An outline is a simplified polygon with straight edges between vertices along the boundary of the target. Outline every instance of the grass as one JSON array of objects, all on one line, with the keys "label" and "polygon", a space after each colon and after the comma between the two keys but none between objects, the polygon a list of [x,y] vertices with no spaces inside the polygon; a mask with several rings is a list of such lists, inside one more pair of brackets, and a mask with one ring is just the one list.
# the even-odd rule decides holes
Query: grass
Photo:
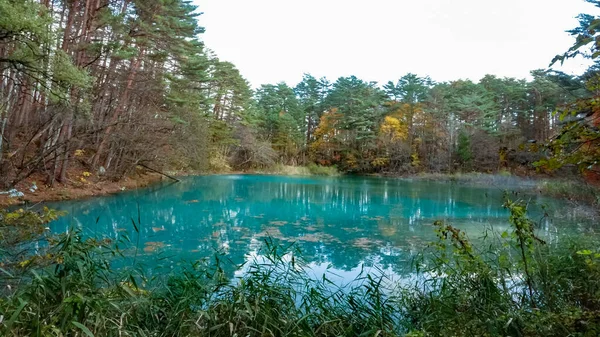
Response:
[{"label": "grass", "polygon": [[[424,250],[413,266],[416,281],[411,284],[395,283],[386,277],[362,274],[350,286],[342,288],[325,278],[314,280],[295,245],[282,247],[266,239],[259,256],[265,257],[244,266],[244,276],[232,282],[224,271],[227,267],[224,256],[216,255],[212,260],[199,262],[165,276],[148,277],[136,266],[116,270],[110,266],[123,257],[120,248],[133,243],[83,238],[76,230],[59,237],[45,237],[46,248],[13,259],[12,255],[0,254],[4,287],[0,299],[0,335],[11,336],[597,336],[600,332],[600,253],[597,242],[591,239],[546,243],[535,235],[535,223],[527,218],[527,206],[523,203],[506,200],[505,206],[510,212],[511,229],[503,233],[490,232],[482,245],[475,247],[464,233],[449,224],[436,222],[434,227],[439,239]],[[5,232],[29,222],[42,224],[50,218],[17,212],[9,216],[11,223],[2,222]],[[4,243],[2,252],[11,251]]]},{"label": "grass", "polygon": [[306,166],[294,166],[278,164],[273,167],[259,172],[257,173],[270,174],[284,175],[291,176],[339,176],[340,174],[336,167],[332,167],[322,166],[314,164],[310,164]]},{"label": "grass", "polygon": [[479,185],[483,185],[502,186],[502,188],[532,188],[536,186],[535,180],[523,178],[511,175],[509,171],[504,170],[494,174],[475,172],[464,173],[458,172],[449,174],[445,173],[421,173],[410,178],[415,179],[429,181],[452,182],[457,183]]},{"label": "grass", "polygon": [[312,163],[307,166],[307,168],[312,175],[327,176],[336,176],[341,175],[335,166],[323,166]]},{"label": "grass", "polygon": [[515,189],[526,188],[548,196],[572,201],[576,201],[594,205],[600,205],[600,187],[579,180],[571,179],[529,179],[511,175],[509,171],[503,170],[496,174],[476,173],[478,172],[445,174],[439,173],[422,173],[413,177],[415,179],[431,181],[436,181],[453,182],[467,184],[483,185],[500,186],[504,189],[510,188]]},{"label": "grass", "polygon": [[576,182],[569,180],[545,180],[538,183],[537,188],[540,192],[540,193],[554,197],[577,201],[581,201],[592,204],[600,205],[600,188],[584,182]]}]

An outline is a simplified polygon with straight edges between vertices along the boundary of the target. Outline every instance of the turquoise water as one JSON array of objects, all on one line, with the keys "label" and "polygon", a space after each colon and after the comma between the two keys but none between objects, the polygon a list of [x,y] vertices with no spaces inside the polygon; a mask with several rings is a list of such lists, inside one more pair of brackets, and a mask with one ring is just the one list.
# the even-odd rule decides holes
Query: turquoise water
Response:
[{"label": "turquoise water", "polygon": [[[468,233],[475,241],[488,228],[501,231],[507,228],[507,211],[502,208],[504,186],[473,187],[459,184],[378,178],[351,177],[327,178],[244,175],[217,175],[184,178],[179,184],[156,185],[149,188],[85,200],[56,203],[49,206],[69,212],[67,216],[51,224],[50,229],[56,233],[66,232],[72,226],[79,226],[86,235],[120,240],[126,234],[138,248],[136,253],[125,251],[149,267],[173,268],[181,264],[210,257],[219,251],[232,264],[241,264],[260,257],[260,247],[269,236],[279,242],[296,243],[302,254],[316,274],[328,271],[342,280],[352,278],[360,269],[375,267],[396,275],[407,275],[412,259],[435,238],[432,225],[435,220],[446,220]],[[540,223],[540,231],[547,236],[556,236],[562,232],[581,231],[585,224],[573,222],[573,218],[551,211],[560,207],[560,201],[520,193],[520,197],[548,206],[550,216]],[[541,207],[533,207],[533,217],[542,218]],[[139,215],[139,238],[131,221],[138,222]]]}]

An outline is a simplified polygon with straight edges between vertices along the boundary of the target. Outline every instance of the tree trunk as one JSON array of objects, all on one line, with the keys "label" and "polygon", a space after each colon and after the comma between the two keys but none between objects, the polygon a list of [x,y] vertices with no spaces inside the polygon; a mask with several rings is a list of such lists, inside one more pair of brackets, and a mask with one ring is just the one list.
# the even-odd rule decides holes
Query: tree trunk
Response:
[{"label": "tree trunk", "polygon": [[124,113],[129,100],[130,93],[132,89],[134,81],[144,53],[143,49],[140,50],[136,59],[132,61],[132,65],[127,80],[127,84],[120,97],[117,108],[114,111],[109,121],[109,123],[106,129],[95,154],[92,160],[92,166],[97,168],[100,158],[100,157],[105,150],[108,140],[120,115]]}]

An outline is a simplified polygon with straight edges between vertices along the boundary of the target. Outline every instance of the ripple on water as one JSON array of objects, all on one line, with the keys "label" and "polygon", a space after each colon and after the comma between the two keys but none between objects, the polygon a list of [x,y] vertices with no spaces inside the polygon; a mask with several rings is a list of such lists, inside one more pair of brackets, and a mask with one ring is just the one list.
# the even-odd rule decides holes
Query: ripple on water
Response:
[{"label": "ripple on water", "polygon": [[[119,238],[130,232],[134,249],[123,247],[129,256],[135,256],[137,239],[142,244],[146,266],[159,266],[170,261],[196,261],[203,258],[211,258],[216,251],[221,252],[237,265],[247,262],[247,257],[260,254],[261,242],[269,237],[296,243],[309,262],[327,265],[333,272],[352,270],[370,261],[375,261],[399,274],[405,273],[409,268],[401,261],[409,261],[430,242],[436,239],[432,223],[436,220],[444,220],[466,232],[472,240],[482,236],[486,229],[493,225],[494,230],[508,229],[508,212],[502,208],[503,191],[495,187],[381,178],[347,177],[302,179],[283,176],[234,176],[207,176],[183,178],[181,183],[154,187],[98,198],[49,204],[53,208],[66,211],[70,214],[48,225],[54,233],[64,233],[72,226],[81,227],[86,235]],[[538,194],[522,195],[530,201],[548,205],[547,211],[551,220],[543,224],[544,235],[554,236],[567,234],[596,233],[595,222],[587,220],[586,210],[576,209],[569,211],[564,202],[543,197]],[[540,207],[531,207],[533,219],[539,219],[543,213]],[[130,220],[138,218],[138,209],[140,218],[140,230],[136,231]],[[169,259],[163,259],[161,254],[168,254]]]}]

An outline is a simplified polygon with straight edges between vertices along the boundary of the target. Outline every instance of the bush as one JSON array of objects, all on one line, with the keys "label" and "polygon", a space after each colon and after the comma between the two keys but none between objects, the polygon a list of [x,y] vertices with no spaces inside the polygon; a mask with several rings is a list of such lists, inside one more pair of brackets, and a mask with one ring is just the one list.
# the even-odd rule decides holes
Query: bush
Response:
[{"label": "bush", "polygon": [[276,164],[272,169],[266,171],[270,172],[269,173],[281,175],[294,176],[306,176],[310,175],[310,171],[305,167],[301,166],[293,166],[280,164]]},{"label": "bush", "polygon": [[314,175],[327,176],[335,176],[340,175],[340,174],[335,166],[323,166],[310,163],[307,167],[310,173],[310,174]]}]

